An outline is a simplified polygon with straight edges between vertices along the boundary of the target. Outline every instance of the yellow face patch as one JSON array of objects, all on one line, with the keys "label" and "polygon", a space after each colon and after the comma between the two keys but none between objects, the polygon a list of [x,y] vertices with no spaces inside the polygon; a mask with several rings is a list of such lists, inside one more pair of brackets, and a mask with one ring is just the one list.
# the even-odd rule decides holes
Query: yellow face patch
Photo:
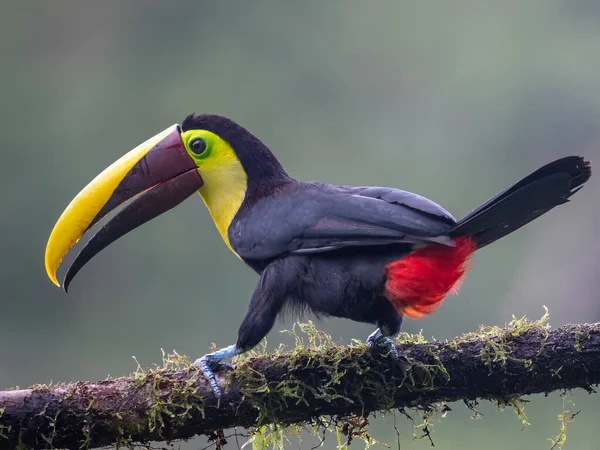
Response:
[{"label": "yellow face patch", "polygon": [[[206,130],[189,130],[182,133],[181,137],[186,149],[197,165],[200,174],[204,181],[204,185],[199,191],[209,211],[218,230],[229,249],[235,253],[229,241],[228,234],[228,229],[244,199],[247,187],[247,175],[240,161],[231,146],[216,134]],[[205,146],[196,141],[200,139],[204,142]]]}]

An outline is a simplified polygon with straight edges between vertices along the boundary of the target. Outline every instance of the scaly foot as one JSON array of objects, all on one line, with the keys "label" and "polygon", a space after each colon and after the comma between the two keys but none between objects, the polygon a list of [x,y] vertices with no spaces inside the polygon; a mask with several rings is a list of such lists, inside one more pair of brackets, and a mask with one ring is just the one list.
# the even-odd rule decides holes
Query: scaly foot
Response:
[{"label": "scaly foot", "polygon": [[192,365],[199,367],[205,377],[209,383],[214,393],[218,397],[222,397],[223,392],[217,382],[214,372],[220,366],[228,367],[228,365],[222,364],[221,360],[232,357],[239,353],[236,345],[233,345],[205,355],[195,361]]},{"label": "scaly foot", "polygon": [[392,338],[384,336],[378,327],[378,329],[370,335],[369,335],[365,343],[374,351],[381,349],[386,351],[385,355],[390,357],[395,360],[399,359],[399,354],[397,349]]}]

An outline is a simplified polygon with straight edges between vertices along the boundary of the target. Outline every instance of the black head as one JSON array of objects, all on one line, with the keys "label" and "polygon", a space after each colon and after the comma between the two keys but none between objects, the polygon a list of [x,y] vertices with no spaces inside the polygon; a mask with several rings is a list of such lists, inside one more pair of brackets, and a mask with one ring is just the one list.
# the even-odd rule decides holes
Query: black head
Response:
[{"label": "black head", "polygon": [[182,131],[195,130],[207,130],[217,135],[230,145],[238,157],[248,176],[248,191],[262,191],[272,184],[291,179],[290,178],[277,159],[265,144],[247,130],[232,120],[222,116],[207,114],[197,115],[193,113],[187,116],[182,123]]}]

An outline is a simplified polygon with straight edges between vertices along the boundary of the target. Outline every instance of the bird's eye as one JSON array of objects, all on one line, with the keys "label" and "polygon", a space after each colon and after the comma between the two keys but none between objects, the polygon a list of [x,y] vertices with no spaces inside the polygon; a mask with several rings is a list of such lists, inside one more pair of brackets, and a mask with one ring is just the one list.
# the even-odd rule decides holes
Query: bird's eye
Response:
[{"label": "bird's eye", "polygon": [[198,155],[202,154],[206,149],[206,142],[202,139],[198,138],[193,140],[190,144],[190,148],[192,152]]}]

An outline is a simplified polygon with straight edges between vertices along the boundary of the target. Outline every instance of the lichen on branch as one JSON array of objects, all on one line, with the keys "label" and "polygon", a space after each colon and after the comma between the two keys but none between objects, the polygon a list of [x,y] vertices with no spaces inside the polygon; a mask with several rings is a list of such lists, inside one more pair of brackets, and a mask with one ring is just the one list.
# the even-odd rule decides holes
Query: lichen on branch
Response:
[{"label": "lichen on branch", "polygon": [[[183,357],[176,354],[165,356],[163,366],[145,370],[140,367],[130,376],[96,382],[83,382],[0,392],[0,448],[93,448],[110,445],[124,446],[155,441],[171,441],[206,434],[220,444],[224,439],[223,429],[238,427],[248,428],[254,444],[275,443],[286,430],[308,426],[333,431],[341,445],[357,437],[372,440],[366,430],[367,418],[375,411],[387,412],[417,408],[425,413],[421,431],[427,438],[429,417],[436,412],[444,412],[447,402],[462,400],[472,407],[478,399],[492,400],[515,409],[522,421],[527,422],[521,406],[523,395],[578,388],[590,390],[600,382],[600,323],[569,325],[550,330],[546,315],[540,320],[514,319],[505,328],[485,327],[450,341],[427,341],[420,335],[401,334],[396,341],[401,356],[398,361],[370,352],[367,346],[357,341],[348,346],[336,345],[328,335],[316,329],[312,323],[296,325],[291,332],[296,339],[296,346],[291,352],[281,348],[271,353],[260,349],[237,359],[233,370],[219,372],[218,379],[225,387],[224,397],[217,399],[200,373]],[[562,430],[557,445],[564,440]],[[571,416],[565,415],[564,427]]]}]

